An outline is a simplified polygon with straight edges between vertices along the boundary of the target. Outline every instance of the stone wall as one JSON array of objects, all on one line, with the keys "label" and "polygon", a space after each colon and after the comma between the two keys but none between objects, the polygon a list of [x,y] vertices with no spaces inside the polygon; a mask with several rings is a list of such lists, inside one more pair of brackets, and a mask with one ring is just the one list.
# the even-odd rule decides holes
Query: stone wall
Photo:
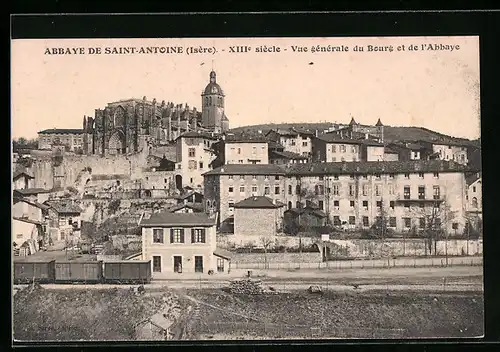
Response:
[{"label": "stone wall", "polygon": [[267,257],[267,263],[317,263],[322,261],[321,253],[319,251],[315,253],[267,253],[267,255],[263,253],[233,253],[231,257],[231,264],[242,263],[264,263]]},{"label": "stone wall", "polygon": [[428,255],[439,256],[443,256],[447,254],[450,256],[479,255],[483,254],[482,240],[459,240],[437,241],[429,246],[428,242],[422,239],[413,239],[409,240],[391,240],[385,241],[363,240],[332,240],[326,243],[330,251],[330,258],[382,258],[406,256],[423,256]]}]

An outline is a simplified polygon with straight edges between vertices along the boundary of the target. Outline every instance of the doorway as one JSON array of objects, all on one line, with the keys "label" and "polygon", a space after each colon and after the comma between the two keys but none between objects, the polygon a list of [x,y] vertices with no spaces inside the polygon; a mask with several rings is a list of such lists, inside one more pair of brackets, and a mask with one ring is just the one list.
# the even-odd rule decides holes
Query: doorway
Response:
[{"label": "doorway", "polygon": [[182,191],[183,186],[182,183],[182,175],[177,175],[175,176],[175,180],[176,188],[180,191]]},{"label": "doorway", "polygon": [[217,261],[217,272],[224,272],[224,259],[222,258],[218,258]]},{"label": "doorway", "polygon": [[177,273],[182,273],[182,257],[180,256],[174,256],[174,272]]},{"label": "doorway", "polygon": [[195,272],[198,273],[203,273],[203,257],[201,256],[195,256]]}]

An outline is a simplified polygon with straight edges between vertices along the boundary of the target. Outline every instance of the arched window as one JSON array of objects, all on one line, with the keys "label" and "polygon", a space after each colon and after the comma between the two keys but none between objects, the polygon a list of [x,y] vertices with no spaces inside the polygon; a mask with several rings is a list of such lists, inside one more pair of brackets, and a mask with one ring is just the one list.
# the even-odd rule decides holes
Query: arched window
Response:
[{"label": "arched window", "polygon": [[298,200],[296,203],[296,208],[301,208],[301,204]]},{"label": "arched window", "polygon": [[209,100],[209,105],[212,105],[212,98],[210,95]]},{"label": "arched window", "polygon": [[207,200],[207,209],[210,209],[211,205],[211,204],[210,200]]},{"label": "arched window", "polygon": [[288,194],[291,195],[292,195],[292,187],[290,184],[288,187]]},{"label": "arched window", "polygon": [[292,207],[292,203],[290,200],[288,203],[288,209],[291,209]]},{"label": "arched window", "polygon": [[472,206],[473,208],[477,208],[478,206],[478,201],[476,197],[473,197],[472,200]]},{"label": "arched window", "polygon": [[209,104],[209,102],[208,97],[205,97],[205,105],[208,106]]}]

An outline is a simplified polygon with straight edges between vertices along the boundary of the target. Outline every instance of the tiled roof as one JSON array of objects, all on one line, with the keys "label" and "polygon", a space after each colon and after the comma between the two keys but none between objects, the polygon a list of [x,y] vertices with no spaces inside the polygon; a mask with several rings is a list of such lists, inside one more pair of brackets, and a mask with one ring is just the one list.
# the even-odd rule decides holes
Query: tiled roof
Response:
[{"label": "tiled roof", "polygon": [[278,152],[280,151],[271,151],[271,158],[282,158],[294,160],[300,159],[301,160],[308,159],[308,157],[300,154],[288,151]]},{"label": "tiled roof", "polygon": [[63,202],[65,201],[60,202],[46,201],[48,202],[44,202],[57,212],[61,214],[78,214],[82,212],[82,209],[78,206],[69,201],[67,202]]},{"label": "tiled roof", "polygon": [[476,173],[466,176],[466,184],[469,185],[473,184],[475,182],[479,179],[481,178],[481,173]]},{"label": "tiled roof", "polygon": [[192,132],[186,132],[180,135],[177,139],[182,138],[205,138],[215,140],[219,138],[215,135],[211,135],[210,133],[200,132],[190,131]]},{"label": "tiled roof", "polygon": [[150,218],[143,217],[140,222],[140,226],[148,227],[157,226],[163,226],[167,227],[172,226],[211,226],[215,225],[215,218],[210,218],[207,214],[203,213],[176,213],[162,212],[151,214]]},{"label": "tiled roof", "polygon": [[311,207],[307,207],[303,208],[293,208],[286,211],[289,212],[297,214],[312,214],[322,218],[325,218],[327,215],[322,210],[313,208]]},{"label": "tiled roof", "polygon": [[189,203],[185,204],[179,204],[172,207],[168,209],[168,211],[173,212],[177,211],[184,208],[189,208],[199,212],[201,212],[204,210],[203,205],[194,203]]},{"label": "tiled roof", "polygon": [[26,175],[28,178],[33,179],[34,179],[34,176],[33,176],[28,173],[24,171],[17,171],[13,174],[13,178],[14,180],[16,179],[20,176],[22,175]]},{"label": "tiled roof", "polygon": [[447,161],[443,160],[413,160],[409,161],[388,161],[336,162],[324,163],[320,162],[310,163],[301,163],[281,165],[267,164],[227,164],[203,174],[204,176],[215,175],[288,175],[295,176],[345,174],[373,174],[377,173],[384,174],[392,173],[396,174],[401,173],[430,172],[463,172],[467,171],[467,167],[459,164],[451,160]]},{"label": "tiled roof", "polygon": [[225,138],[225,142],[226,144],[237,143],[268,143],[268,141],[264,136],[260,135],[253,135],[249,136],[245,135],[227,135]]},{"label": "tiled roof", "polygon": [[18,189],[14,190],[16,191],[23,195],[35,195],[41,193],[49,193],[49,191],[42,188],[29,188],[25,189]]},{"label": "tiled roof", "polygon": [[281,204],[277,204],[273,203],[273,200],[267,197],[263,196],[253,196],[248,198],[247,198],[239,202],[234,205],[235,208],[278,208],[284,206]]},{"label": "tiled roof", "polygon": [[46,210],[50,208],[48,205],[32,201],[28,200],[30,199],[22,198],[14,198],[14,199],[13,203],[15,204],[19,202],[23,202],[38,208],[44,210]]},{"label": "tiled roof", "polygon": [[410,161],[386,161],[354,162],[315,163],[293,164],[288,164],[285,166],[287,175],[318,175],[341,174],[372,174],[379,173],[383,174],[391,173],[398,174],[396,173],[435,172],[462,172],[466,171],[466,167],[452,161],[436,160],[414,160]]},{"label": "tiled roof", "polygon": [[335,133],[326,133],[318,136],[317,138],[328,143],[332,143],[355,144],[362,145],[377,146],[383,146],[383,144],[369,139],[360,139],[348,138]]},{"label": "tiled roof", "polygon": [[407,142],[409,143],[399,142],[401,143],[396,143],[390,144],[390,147],[397,148],[399,148],[411,150],[421,150],[426,148],[422,145],[417,143]]},{"label": "tiled roof", "polygon": [[216,249],[213,253],[214,255],[225,259],[230,260],[232,256],[232,253],[226,250],[220,248],[216,248]]},{"label": "tiled roof", "polygon": [[299,134],[293,130],[290,129],[286,130],[278,129],[274,129],[268,132],[269,134],[271,131],[276,133],[280,135],[280,136],[284,136],[295,137]]},{"label": "tiled roof", "polygon": [[83,129],[45,129],[47,130],[40,131],[39,134],[81,134],[83,133]]},{"label": "tiled roof", "polygon": [[41,225],[42,223],[38,221],[26,218],[14,217],[13,218],[14,220],[21,221],[27,223],[29,223],[37,225]]},{"label": "tiled roof", "polygon": [[201,192],[195,191],[190,191],[188,192],[183,195],[178,196],[177,199],[185,199],[193,195],[193,194],[197,194],[202,196],[203,198],[203,194]]},{"label": "tiled roof", "polygon": [[285,175],[285,170],[276,165],[268,164],[227,164],[207,172],[202,175],[219,175],[223,174],[230,175]]},{"label": "tiled roof", "polygon": [[279,143],[278,143],[274,141],[268,141],[268,149],[272,150],[274,149],[278,149],[283,150],[284,148],[284,146]]}]

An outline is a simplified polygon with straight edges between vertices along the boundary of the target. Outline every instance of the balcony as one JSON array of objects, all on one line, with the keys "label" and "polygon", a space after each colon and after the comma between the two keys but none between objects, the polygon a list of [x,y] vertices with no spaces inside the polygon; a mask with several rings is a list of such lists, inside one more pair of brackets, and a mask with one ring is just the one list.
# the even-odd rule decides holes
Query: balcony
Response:
[{"label": "balcony", "polygon": [[425,198],[417,196],[411,195],[409,197],[407,196],[398,195],[395,200],[398,203],[440,203],[444,202],[444,200],[442,196],[434,196],[431,198]]}]

